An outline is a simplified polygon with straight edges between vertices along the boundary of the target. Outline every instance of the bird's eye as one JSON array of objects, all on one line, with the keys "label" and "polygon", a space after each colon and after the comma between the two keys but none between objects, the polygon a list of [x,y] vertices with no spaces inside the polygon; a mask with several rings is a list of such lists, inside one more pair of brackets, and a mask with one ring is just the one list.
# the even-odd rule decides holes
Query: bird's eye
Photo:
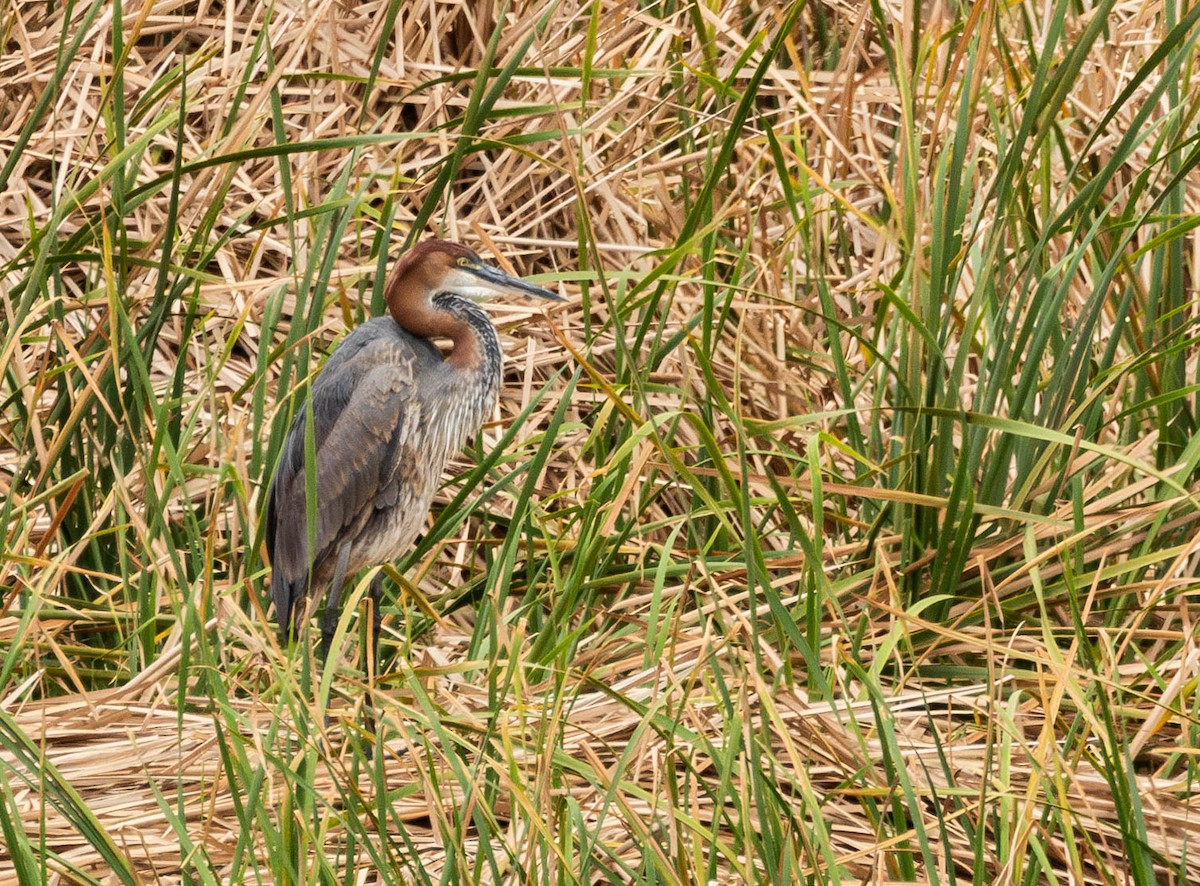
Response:
[{"label": "bird's eye", "polygon": [[464,257],[459,257],[457,260],[457,264],[461,267],[465,268],[470,266],[470,262],[468,258]]}]

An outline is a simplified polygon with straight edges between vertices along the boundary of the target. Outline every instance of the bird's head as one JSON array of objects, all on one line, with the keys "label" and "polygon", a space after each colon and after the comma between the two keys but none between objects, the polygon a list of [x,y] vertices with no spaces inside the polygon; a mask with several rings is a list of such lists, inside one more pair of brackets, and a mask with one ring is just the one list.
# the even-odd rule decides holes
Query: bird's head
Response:
[{"label": "bird's head", "polygon": [[562,300],[558,295],[507,273],[483,261],[475,252],[459,243],[434,239],[422,242],[405,253],[400,259],[393,273],[393,279],[400,285],[388,288],[394,292],[421,293],[426,300],[439,293],[448,293],[478,301],[498,297],[520,295],[538,297],[556,301]]}]

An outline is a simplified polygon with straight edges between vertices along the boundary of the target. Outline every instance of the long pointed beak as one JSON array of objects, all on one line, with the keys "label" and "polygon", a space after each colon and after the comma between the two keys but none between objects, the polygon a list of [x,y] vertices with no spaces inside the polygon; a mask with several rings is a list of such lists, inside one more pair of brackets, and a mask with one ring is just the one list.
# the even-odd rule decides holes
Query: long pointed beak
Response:
[{"label": "long pointed beak", "polygon": [[557,301],[565,301],[562,297],[548,290],[528,282],[518,277],[508,274],[493,266],[481,262],[468,267],[470,272],[490,285],[508,290],[514,294],[522,294]]}]

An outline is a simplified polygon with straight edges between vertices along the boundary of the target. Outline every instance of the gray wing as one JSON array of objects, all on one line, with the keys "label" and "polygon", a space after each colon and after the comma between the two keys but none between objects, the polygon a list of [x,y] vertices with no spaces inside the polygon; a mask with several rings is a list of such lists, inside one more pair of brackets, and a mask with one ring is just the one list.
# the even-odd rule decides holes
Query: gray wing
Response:
[{"label": "gray wing", "polygon": [[315,460],[316,517],[315,546],[310,554],[308,539],[305,454],[306,407],[300,407],[286,438],[272,483],[268,503],[266,540],[272,567],[271,591],[280,628],[285,633],[305,612],[301,604],[314,585],[326,580],[342,543],[354,543],[379,510],[394,507],[405,498],[403,484],[413,482],[411,462],[420,425],[428,418],[422,406],[420,378],[442,366],[442,355],[428,342],[403,333],[390,318],[380,318],[358,328],[335,351],[314,383],[311,398]]}]

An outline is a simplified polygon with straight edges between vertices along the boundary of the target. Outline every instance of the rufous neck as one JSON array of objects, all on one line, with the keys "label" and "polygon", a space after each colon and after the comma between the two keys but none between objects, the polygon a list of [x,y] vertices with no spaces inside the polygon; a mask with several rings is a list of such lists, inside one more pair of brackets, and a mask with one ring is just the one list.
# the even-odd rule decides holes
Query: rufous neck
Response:
[{"label": "rufous neck", "polygon": [[478,331],[469,318],[470,313],[483,313],[462,298],[435,299],[436,290],[431,281],[424,280],[419,267],[407,267],[397,264],[385,287],[385,299],[392,318],[401,328],[412,334],[425,339],[448,338],[452,343],[452,349],[446,358],[448,364],[461,370],[475,369],[480,366],[483,356]]}]

